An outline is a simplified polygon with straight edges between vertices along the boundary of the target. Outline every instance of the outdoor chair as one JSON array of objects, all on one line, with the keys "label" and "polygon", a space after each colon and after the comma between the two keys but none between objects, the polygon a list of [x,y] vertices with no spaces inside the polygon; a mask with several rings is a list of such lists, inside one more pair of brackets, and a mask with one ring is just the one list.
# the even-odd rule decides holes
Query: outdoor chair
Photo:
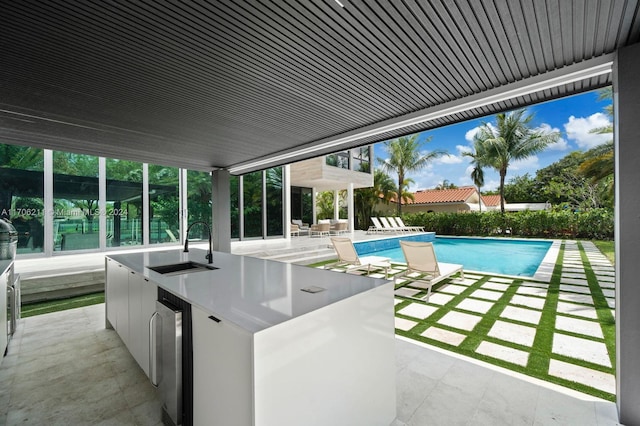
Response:
[{"label": "outdoor chair", "polygon": [[290,227],[290,232],[291,236],[299,236],[300,234],[300,229],[298,225],[296,224],[291,224]]},{"label": "outdoor chair", "polygon": [[325,265],[323,269],[326,269],[338,266],[347,266],[346,272],[348,272],[365,269],[367,270],[367,274],[370,274],[372,267],[383,268],[385,271],[385,278],[388,278],[388,273],[391,266],[389,258],[377,256],[367,256],[359,257],[351,239],[347,237],[330,237],[331,241],[338,256],[338,262],[331,264]]},{"label": "outdoor chair", "polygon": [[401,227],[414,232],[425,232],[424,227],[420,226],[409,226],[405,225],[401,217],[395,217],[396,223]]},{"label": "outdoor chair", "polygon": [[310,229],[309,234],[310,237],[319,236],[317,237],[328,236],[330,233],[330,223],[317,223],[319,224],[315,224],[311,225]]},{"label": "outdoor chair", "polygon": [[371,218],[371,219],[375,227],[377,233],[378,232],[384,233],[391,232],[396,232],[389,226],[384,226],[381,222],[382,218],[372,217]]},{"label": "outdoor chair", "polygon": [[340,221],[330,225],[330,234],[333,235],[340,235],[349,231],[348,228],[348,223],[349,222],[340,220]]},{"label": "outdoor chair", "polygon": [[368,231],[367,229],[367,234],[379,233],[384,232],[384,230],[378,220],[377,217],[371,217],[371,222],[372,220],[373,225],[369,226]]},{"label": "outdoor chair", "polygon": [[420,299],[428,302],[433,285],[459,272],[461,277],[464,278],[463,265],[438,262],[436,256],[433,244],[428,242],[399,241],[407,264],[407,270],[395,276],[394,281],[403,276],[415,272],[422,274],[424,276],[416,279],[410,286],[427,290],[427,295]]},{"label": "outdoor chair", "polygon": [[382,224],[385,231],[390,232],[400,233],[404,233],[403,229],[396,226],[391,225],[387,217],[380,217],[379,219]]},{"label": "outdoor chair", "polygon": [[292,219],[291,223],[297,225],[300,234],[307,234],[309,231],[309,224],[307,223],[303,223],[302,220],[298,219]]}]

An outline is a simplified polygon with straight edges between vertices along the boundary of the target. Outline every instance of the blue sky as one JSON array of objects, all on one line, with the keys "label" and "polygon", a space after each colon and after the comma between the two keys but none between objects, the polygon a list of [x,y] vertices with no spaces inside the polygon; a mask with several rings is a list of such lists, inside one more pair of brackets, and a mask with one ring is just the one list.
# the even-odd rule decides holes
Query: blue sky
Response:
[{"label": "blue sky", "polygon": [[[531,126],[561,132],[561,137],[559,141],[542,152],[525,160],[513,162],[508,170],[506,180],[528,173],[534,177],[536,171],[549,165],[573,151],[579,150],[584,151],[610,140],[612,135],[601,135],[590,133],[591,129],[608,125],[610,121],[603,109],[611,101],[597,101],[598,93],[594,91],[528,107],[527,112],[535,114]],[[409,177],[415,182],[409,187],[410,191],[433,188],[444,180],[459,186],[472,185],[469,158],[460,155],[464,151],[471,151],[473,134],[482,123],[496,123],[492,115],[483,118],[420,133],[419,140],[423,142],[422,146],[423,152],[439,149],[447,151],[449,155],[436,160],[422,171],[409,173]],[[482,191],[497,189],[499,184],[499,175],[493,170],[485,168],[485,184]],[[374,158],[386,158],[387,154],[383,143],[374,145]],[[430,136],[432,141],[424,143]],[[376,160],[376,169],[380,163]],[[397,176],[391,175],[395,181]]]}]

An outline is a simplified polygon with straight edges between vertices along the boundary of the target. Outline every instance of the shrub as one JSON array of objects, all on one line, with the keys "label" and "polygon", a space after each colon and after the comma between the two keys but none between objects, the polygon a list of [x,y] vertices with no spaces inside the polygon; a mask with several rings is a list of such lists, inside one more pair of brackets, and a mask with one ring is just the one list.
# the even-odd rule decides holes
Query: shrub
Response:
[{"label": "shrub", "polygon": [[567,210],[555,211],[532,211],[510,212],[503,215],[499,211],[458,213],[428,213],[424,212],[403,214],[403,219],[407,225],[424,226],[426,230],[435,232],[443,235],[476,236],[499,235],[505,230],[511,230],[511,236],[553,238],[577,238],[607,240],[613,239],[614,233],[614,219],[612,210],[603,208],[577,212]]}]

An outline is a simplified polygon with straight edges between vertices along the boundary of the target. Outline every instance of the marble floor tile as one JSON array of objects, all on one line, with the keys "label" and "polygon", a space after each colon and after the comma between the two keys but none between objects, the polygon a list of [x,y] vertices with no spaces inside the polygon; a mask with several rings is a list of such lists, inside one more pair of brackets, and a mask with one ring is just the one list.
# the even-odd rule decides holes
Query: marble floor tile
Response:
[{"label": "marble floor tile", "polygon": [[541,316],[541,311],[511,306],[507,306],[500,315],[500,317],[511,319],[536,325],[539,323]]},{"label": "marble floor tile", "polygon": [[430,295],[428,302],[429,303],[440,305],[444,305],[451,301],[455,296],[436,292]]},{"label": "marble floor tile", "polygon": [[561,278],[561,285],[564,284],[568,284],[580,286],[588,286],[588,282],[586,279],[566,278]]},{"label": "marble floor tile", "polygon": [[559,333],[554,333],[552,352],[558,354],[590,362],[608,367],[611,367],[611,363],[607,349],[604,343],[566,335]]},{"label": "marble floor tile", "polygon": [[536,309],[543,309],[545,303],[545,299],[520,295],[514,295],[508,303],[512,305],[517,305],[524,306]]},{"label": "marble floor tile", "polygon": [[497,344],[490,342],[482,341],[476,350],[477,353],[481,354],[522,366],[526,366],[529,354],[528,352]]},{"label": "marble floor tile", "polygon": [[602,292],[605,297],[610,298],[615,298],[615,290],[613,289],[602,289]]},{"label": "marble floor tile", "polygon": [[438,288],[437,292],[442,292],[452,294],[460,294],[466,290],[468,289],[468,287],[463,285],[449,284],[445,285],[445,286]]},{"label": "marble floor tile", "polygon": [[593,306],[587,306],[578,304],[570,303],[559,301],[557,305],[557,313],[568,314],[578,316],[586,318],[597,319],[597,312]]},{"label": "marble floor tile", "polygon": [[411,304],[397,311],[397,313],[415,318],[424,319],[426,318],[439,309],[439,308],[428,305],[417,303],[411,303]]},{"label": "marble floor tile", "polygon": [[604,337],[599,322],[568,317],[561,315],[557,315],[556,318],[555,328],[558,330],[568,331],[574,333],[597,338],[604,339]]},{"label": "marble floor tile", "polygon": [[409,330],[418,324],[418,322],[406,319],[395,317],[395,328],[400,330],[407,331]]},{"label": "marble floor tile", "polygon": [[572,285],[564,283],[560,283],[560,291],[572,292],[576,293],[587,294],[591,294],[590,288],[588,286],[578,285]]},{"label": "marble floor tile", "polygon": [[474,312],[483,314],[489,311],[494,305],[494,303],[480,300],[470,299],[472,298],[467,298],[462,301],[455,306],[455,308]]},{"label": "marble floor tile", "polygon": [[578,303],[588,304],[593,306],[593,300],[590,294],[579,294],[560,291],[558,295],[559,300]]},{"label": "marble floor tile", "polygon": [[406,287],[402,287],[400,288],[395,290],[395,295],[399,296],[408,297],[414,297],[419,293],[422,291],[420,290],[411,289]]},{"label": "marble floor tile", "polygon": [[585,273],[566,272],[561,274],[561,279],[568,279],[566,278],[575,279],[579,279],[586,280],[587,278]]},{"label": "marble floor tile", "polygon": [[394,305],[397,305],[404,302],[404,300],[402,299],[394,298]]},{"label": "marble floor tile", "polygon": [[506,341],[526,346],[531,346],[535,338],[536,328],[511,323],[499,320],[494,323],[494,324],[487,335],[495,338]]},{"label": "marble floor tile", "polygon": [[561,378],[575,382],[585,384],[592,387],[612,394],[616,394],[616,385],[615,376],[611,374],[568,363],[553,359],[551,358],[549,368],[549,375]]},{"label": "marble floor tile", "polygon": [[495,291],[479,289],[471,293],[470,296],[471,297],[490,300],[495,301],[499,299],[503,296],[504,293]]},{"label": "marble floor tile", "polygon": [[513,283],[513,279],[509,278],[496,277],[492,277],[490,280],[490,281],[500,283],[504,283],[509,284]]},{"label": "marble floor tile", "polygon": [[490,281],[483,283],[481,286],[482,289],[494,290],[503,292],[507,290],[508,289],[510,285],[508,284],[502,283],[498,283],[491,281]]},{"label": "marble floor tile", "polygon": [[525,286],[521,286],[516,290],[516,294],[525,295],[529,295],[533,296],[544,297],[543,298],[547,296],[547,290],[546,288],[542,288]]},{"label": "marble floor tile", "polygon": [[615,308],[616,306],[615,299],[611,298],[605,297],[605,299],[607,303],[610,308]]},{"label": "marble floor tile", "polygon": [[467,336],[463,334],[458,333],[443,329],[438,327],[433,326],[428,328],[425,332],[421,333],[422,336],[445,343],[455,346],[459,346],[464,340]]},{"label": "marble floor tile", "polygon": [[455,312],[453,311],[446,314],[439,320],[437,322],[441,324],[460,329],[470,331],[471,331],[483,317],[475,315],[465,313]]}]

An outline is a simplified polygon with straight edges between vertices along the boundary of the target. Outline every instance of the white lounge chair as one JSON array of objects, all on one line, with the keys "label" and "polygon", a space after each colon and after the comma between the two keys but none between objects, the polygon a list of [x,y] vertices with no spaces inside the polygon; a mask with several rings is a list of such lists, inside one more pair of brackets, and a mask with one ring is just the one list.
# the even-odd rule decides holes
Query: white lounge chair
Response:
[{"label": "white lounge chair", "polygon": [[398,225],[399,226],[413,232],[425,232],[424,227],[420,226],[409,226],[405,225],[401,217],[395,217],[395,219]]},{"label": "white lounge chair", "polygon": [[331,264],[325,265],[324,269],[331,268],[337,266],[347,266],[346,272],[365,269],[369,275],[372,267],[383,268],[385,271],[385,278],[388,278],[388,272],[391,265],[388,258],[377,256],[367,256],[359,257],[350,238],[346,237],[330,237],[331,241],[338,256],[338,262]]},{"label": "white lounge chair", "polygon": [[380,233],[385,232],[385,231],[382,225],[379,221],[377,217],[371,217],[371,222],[372,220],[373,225],[368,228],[367,233],[367,234],[376,233]]},{"label": "white lounge chair", "polygon": [[382,224],[385,231],[387,232],[404,233],[403,229],[396,226],[391,225],[387,217],[380,217],[379,219]]},{"label": "white lounge chair", "polygon": [[424,276],[415,280],[411,285],[413,287],[422,288],[427,290],[427,295],[419,300],[428,301],[431,291],[433,285],[459,272],[462,279],[464,276],[463,265],[438,262],[436,256],[433,244],[427,242],[399,241],[407,264],[407,270],[402,273],[395,276],[394,279],[397,283],[397,279],[410,273],[417,272],[424,275]]}]

